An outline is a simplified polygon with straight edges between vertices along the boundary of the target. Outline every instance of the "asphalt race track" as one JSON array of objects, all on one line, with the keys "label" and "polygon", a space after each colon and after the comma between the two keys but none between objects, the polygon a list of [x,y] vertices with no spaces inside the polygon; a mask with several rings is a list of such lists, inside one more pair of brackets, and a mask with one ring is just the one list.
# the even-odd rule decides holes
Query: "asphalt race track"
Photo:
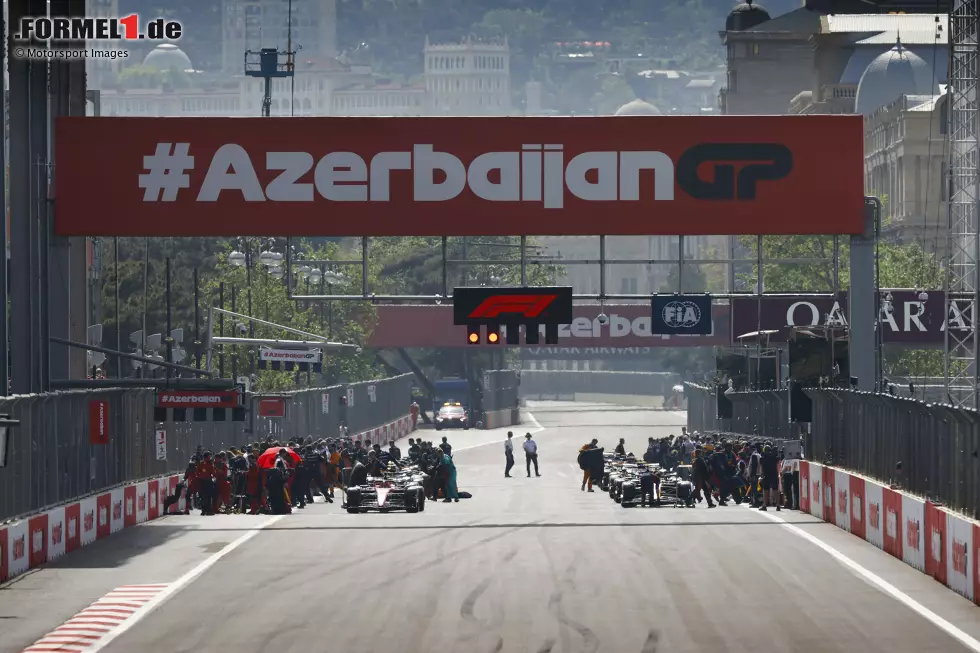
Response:
[{"label": "asphalt race track", "polygon": [[[166,584],[153,605],[86,650],[113,653],[163,652],[302,653],[324,652],[473,653],[518,652],[534,653],[839,652],[980,652],[980,610],[931,579],[834,526],[798,513],[762,513],[734,505],[715,509],[623,509],[601,492],[583,493],[575,457],[579,447],[594,436],[611,449],[621,436],[639,455],[648,437],[679,431],[683,414],[605,405],[542,403],[528,407],[535,420],[515,429],[517,438],[532,429],[539,446],[542,478],[525,478],[520,447],[514,479],[503,478],[503,431],[446,431],[456,451],[460,487],[474,496],[457,504],[427,503],[423,514],[347,515],[338,504],[319,504],[284,518],[236,516],[175,516],[125,530],[0,588],[0,653],[18,653],[112,590],[127,585]],[[869,575],[895,587],[890,595],[868,580]],[[807,540],[806,533],[827,545],[834,554]]]}]

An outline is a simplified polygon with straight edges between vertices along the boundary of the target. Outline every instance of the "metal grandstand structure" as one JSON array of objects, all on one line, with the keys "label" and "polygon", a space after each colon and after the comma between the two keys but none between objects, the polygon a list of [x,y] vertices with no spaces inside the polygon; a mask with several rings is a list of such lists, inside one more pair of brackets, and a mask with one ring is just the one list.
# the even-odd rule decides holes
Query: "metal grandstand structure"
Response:
[{"label": "metal grandstand structure", "polygon": [[980,0],[953,0],[949,20],[950,66],[947,104],[948,116],[948,181],[949,185],[947,253],[946,258],[947,323],[953,322],[950,316],[963,316],[967,329],[946,328],[944,340],[944,377],[948,402],[959,407],[980,408],[977,357],[978,340],[974,335],[974,318],[980,291],[980,213],[977,202],[980,198],[980,170],[978,166],[978,117],[978,66],[980,62],[980,40],[978,36],[978,7]]}]

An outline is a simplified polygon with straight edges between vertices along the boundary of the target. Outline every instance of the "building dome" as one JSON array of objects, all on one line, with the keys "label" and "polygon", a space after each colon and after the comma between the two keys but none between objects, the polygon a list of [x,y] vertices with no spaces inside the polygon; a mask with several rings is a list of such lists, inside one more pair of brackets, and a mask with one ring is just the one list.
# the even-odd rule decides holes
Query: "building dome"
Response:
[{"label": "building dome", "polygon": [[729,14],[726,20],[726,31],[744,31],[769,20],[771,17],[765,8],[760,5],[754,4],[753,0],[747,0],[746,2],[736,5]]},{"label": "building dome", "polygon": [[927,80],[931,79],[931,72],[927,63],[919,56],[903,47],[899,38],[892,49],[874,58],[861,75],[857,88],[855,107],[856,112],[865,115],[869,115],[878,109],[896,100],[903,95],[934,95],[936,91]]},{"label": "building dome", "polygon": [[661,112],[653,105],[640,99],[636,99],[622,106],[615,112],[614,116],[632,116],[655,115],[661,115]]},{"label": "building dome", "polygon": [[159,45],[146,55],[143,61],[143,65],[154,69],[161,72],[176,69],[180,71],[190,71],[194,69],[188,56],[179,48],[175,45],[170,43],[165,43]]}]

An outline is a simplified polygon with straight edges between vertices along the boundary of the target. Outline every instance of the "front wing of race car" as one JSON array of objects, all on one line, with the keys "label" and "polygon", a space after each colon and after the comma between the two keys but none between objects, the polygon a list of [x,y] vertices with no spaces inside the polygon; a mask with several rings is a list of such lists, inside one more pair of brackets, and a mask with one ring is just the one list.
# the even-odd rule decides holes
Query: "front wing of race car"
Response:
[{"label": "front wing of race car", "polygon": [[415,484],[403,487],[388,487],[362,486],[348,488],[346,505],[348,513],[357,513],[373,511],[384,512],[403,510],[413,513],[424,511],[425,496],[421,486]]}]

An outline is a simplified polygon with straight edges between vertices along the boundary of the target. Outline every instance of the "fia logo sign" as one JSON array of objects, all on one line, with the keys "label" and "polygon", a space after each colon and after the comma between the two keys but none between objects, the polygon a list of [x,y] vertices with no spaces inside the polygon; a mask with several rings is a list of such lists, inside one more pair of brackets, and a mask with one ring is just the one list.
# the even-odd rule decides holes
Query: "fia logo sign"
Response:
[{"label": "fia logo sign", "polygon": [[93,530],[94,524],[94,511],[87,511],[83,518],[83,530],[87,533]]},{"label": "fia logo sign", "polygon": [[843,515],[847,514],[848,505],[847,494],[848,494],[846,489],[839,489],[838,492],[838,503],[837,501],[838,512]]},{"label": "fia logo sign", "polygon": [[855,517],[860,521],[863,514],[862,509],[862,500],[861,496],[857,495],[852,495],[852,510],[851,515]]},{"label": "fia logo sign", "polygon": [[126,517],[134,515],[134,503],[132,498],[127,498],[125,503]]},{"label": "fia logo sign", "polygon": [[98,509],[98,524],[100,527],[108,524],[109,515],[108,510],[105,506],[100,506]]},{"label": "fia logo sign", "polygon": [[833,486],[824,484],[824,505],[827,507],[832,507],[834,504],[834,490]]},{"label": "fia logo sign", "polygon": [[78,528],[77,518],[71,517],[68,521],[68,537],[73,540],[78,534]]},{"label": "fia logo sign", "polygon": [[907,522],[906,530],[907,534],[906,544],[915,551],[919,551],[920,535],[920,522],[910,519]]},{"label": "fia logo sign", "polygon": [[879,504],[875,503],[871,503],[869,506],[869,522],[872,529],[876,530],[880,530],[880,508]]},{"label": "fia logo sign", "polygon": [[18,560],[23,559],[26,553],[26,547],[25,536],[22,535],[13,541],[11,549],[13,560]]},{"label": "fia logo sign", "polygon": [[55,524],[50,527],[51,539],[51,545],[57,546],[61,544],[63,537],[63,524],[59,522],[60,523]]},{"label": "fia logo sign", "polygon": [[966,576],[967,572],[967,546],[966,542],[961,542],[954,539],[952,543],[952,564],[954,572],[963,576]]},{"label": "fia logo sign", "polygon": [[939,529],[933,527],[931,535],[931,556],[934,561],[941,562],[943,558],[943,549],[942,534]]},{"label": "fia logo sign", "polygon": [[888,537],[895,539],[897,539],[897,521],[898,517],[896,511],[890,509],[887,511],[886,530]]},{"label": "fia logo sign", "polygon": [[813,488],[813,496],[819,501],[821,496],[820,489],[820,481],[816,480],[812,482]]},{"label": "fia logo sign", "polygon": [[35,554],[42,552],[44,548],[45,540],[45,535],[44,531],[40,529],[37,529],[31,532],[32,538],[32,553]]},{"label": "fia logo sign", "polygon": [[121,500],[114,503],[112,507],[112,520],[118,520],[122,518],[122,514],[123,506]]}]

